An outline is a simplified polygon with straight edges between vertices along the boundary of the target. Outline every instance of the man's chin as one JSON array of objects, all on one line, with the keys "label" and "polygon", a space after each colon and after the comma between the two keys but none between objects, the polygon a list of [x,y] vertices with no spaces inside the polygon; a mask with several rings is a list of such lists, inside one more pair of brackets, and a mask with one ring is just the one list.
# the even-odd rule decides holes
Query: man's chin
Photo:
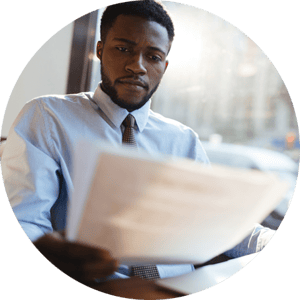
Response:
[{"label": "man's chin", "polygon": [[138,109],[145,105],[149,100],[150,99],[145,99],[138,101],[138,100],[135,102],[129,102],[128,100],[122,99],[115,99],[117,98],[111,100],[120,107],[125,109],[129,111],[137,110]]},{"label": "man's chin", "polygon": [[156,90],[158,86],[158,84],[149,94],[143,95],[145,96],[140,95],[138,96],[134,94],[136,93],[130,92],[130,93],[122,91],[113,87],[110,83],[105,82],[104,77],[101,86],[102,90],[109,96],[114,103],[120,107],[130,111],[136,110],[144,106],[150,99],[152,95]]}]

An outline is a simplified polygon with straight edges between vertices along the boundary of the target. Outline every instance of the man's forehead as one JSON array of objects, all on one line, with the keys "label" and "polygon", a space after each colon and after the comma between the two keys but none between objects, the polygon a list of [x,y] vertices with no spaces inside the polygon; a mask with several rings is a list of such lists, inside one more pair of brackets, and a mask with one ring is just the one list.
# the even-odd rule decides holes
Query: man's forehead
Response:
[{"label": "man's forehead", "polygon": [[158,44],[165,49],[169,49],[171,42],[170,44],[168,33],[166,28],[160,24],[154,21],[150,21],[144,18],[136,16],[124,15],[119,15],[108,32],[107,38],[111,40],[122,39],[126,39],[136,43],[140,42],[141,40],[145,41],[146,39],[149,43]]}]

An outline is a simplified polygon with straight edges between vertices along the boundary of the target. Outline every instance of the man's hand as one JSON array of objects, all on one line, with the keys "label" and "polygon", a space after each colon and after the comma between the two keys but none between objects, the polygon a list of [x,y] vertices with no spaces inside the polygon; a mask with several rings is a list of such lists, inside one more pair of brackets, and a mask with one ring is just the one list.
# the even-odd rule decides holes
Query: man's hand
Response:
[{"label": "man's hand", "polygon": [[101,278],[109,275],[116,271],[118,266],[118,261],[112,258],[107,250],[102,249],[75,242],[70,242],[64,239],[58,232],[53,232],[55,233],[45,235],[33,243],[39,251],[53,264],[62,271],[74,279],[87,285],[97,278]]}]

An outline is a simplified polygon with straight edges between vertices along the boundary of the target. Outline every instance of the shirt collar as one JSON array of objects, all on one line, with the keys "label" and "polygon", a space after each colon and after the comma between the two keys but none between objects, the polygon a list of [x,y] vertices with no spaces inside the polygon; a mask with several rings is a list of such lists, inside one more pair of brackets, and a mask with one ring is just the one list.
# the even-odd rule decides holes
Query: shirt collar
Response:
[{"label": "shirt collar", "polygon": [[[99,107],[105,114],[115,126],[119,128],[126,117],[130,113],[125,109],[120,107],[112,101],[110,97],[102,90],[99,83],[94,93],[93,99]],[[139,131],[142,132],[146,125],[148,121],[151,102],[151,98],[148,102],[139,109],[132,111],[131,114],[135,117],[137,126]]]}]

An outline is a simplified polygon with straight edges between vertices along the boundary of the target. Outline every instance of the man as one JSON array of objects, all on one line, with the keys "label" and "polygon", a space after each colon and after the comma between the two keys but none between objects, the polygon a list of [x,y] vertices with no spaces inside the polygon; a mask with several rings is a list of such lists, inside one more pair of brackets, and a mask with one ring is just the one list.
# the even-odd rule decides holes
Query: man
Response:
[{"label": "man", "polygon": [[[73,189],[72,174],[73,163],[72,156],[77,142],[82,138],[110,142],[112,146],[121,144],[125,137],[127,117],[131,118],[134,134],[133,140],[137,146],[152,155],[159,153],[188,158],[207,164],[208,159],[195,132],[189,128],[175,121],[163,117],[150,110],[150,98],[157,88],[168,66],[167,56],[170,50],[174,35],[174,29],[170,17],[161,5],[151,0],[145,0],[114,5],[107,8],[103,15],[101,23],[101,40],[97,45],[97,56],[101,62],[101,75],[102,81],[94,93],[83,93],[75,95],[41,97],[27,103],[10,130],[3,158],[3,171],[6,190],[17,217],[25,232],[43,254],[59,268],[74,278],[85,283],[97,278],[105,277],[117,270],[117,262],[104,250],[66,241],[56,233],[49,235],[50,232],[64,229],[67,202]],[[251,235],[235,248],[226,252],[227,256],[236,257],[258,251],[263,248],[270,236],[270,232],[257,225]],[[195,270],[193,265],[158,265],[157,270],[161,278],[183,274]],[[126,277],[131,275],[131,269],[121,265],[118,272],[107,278]]]}]

